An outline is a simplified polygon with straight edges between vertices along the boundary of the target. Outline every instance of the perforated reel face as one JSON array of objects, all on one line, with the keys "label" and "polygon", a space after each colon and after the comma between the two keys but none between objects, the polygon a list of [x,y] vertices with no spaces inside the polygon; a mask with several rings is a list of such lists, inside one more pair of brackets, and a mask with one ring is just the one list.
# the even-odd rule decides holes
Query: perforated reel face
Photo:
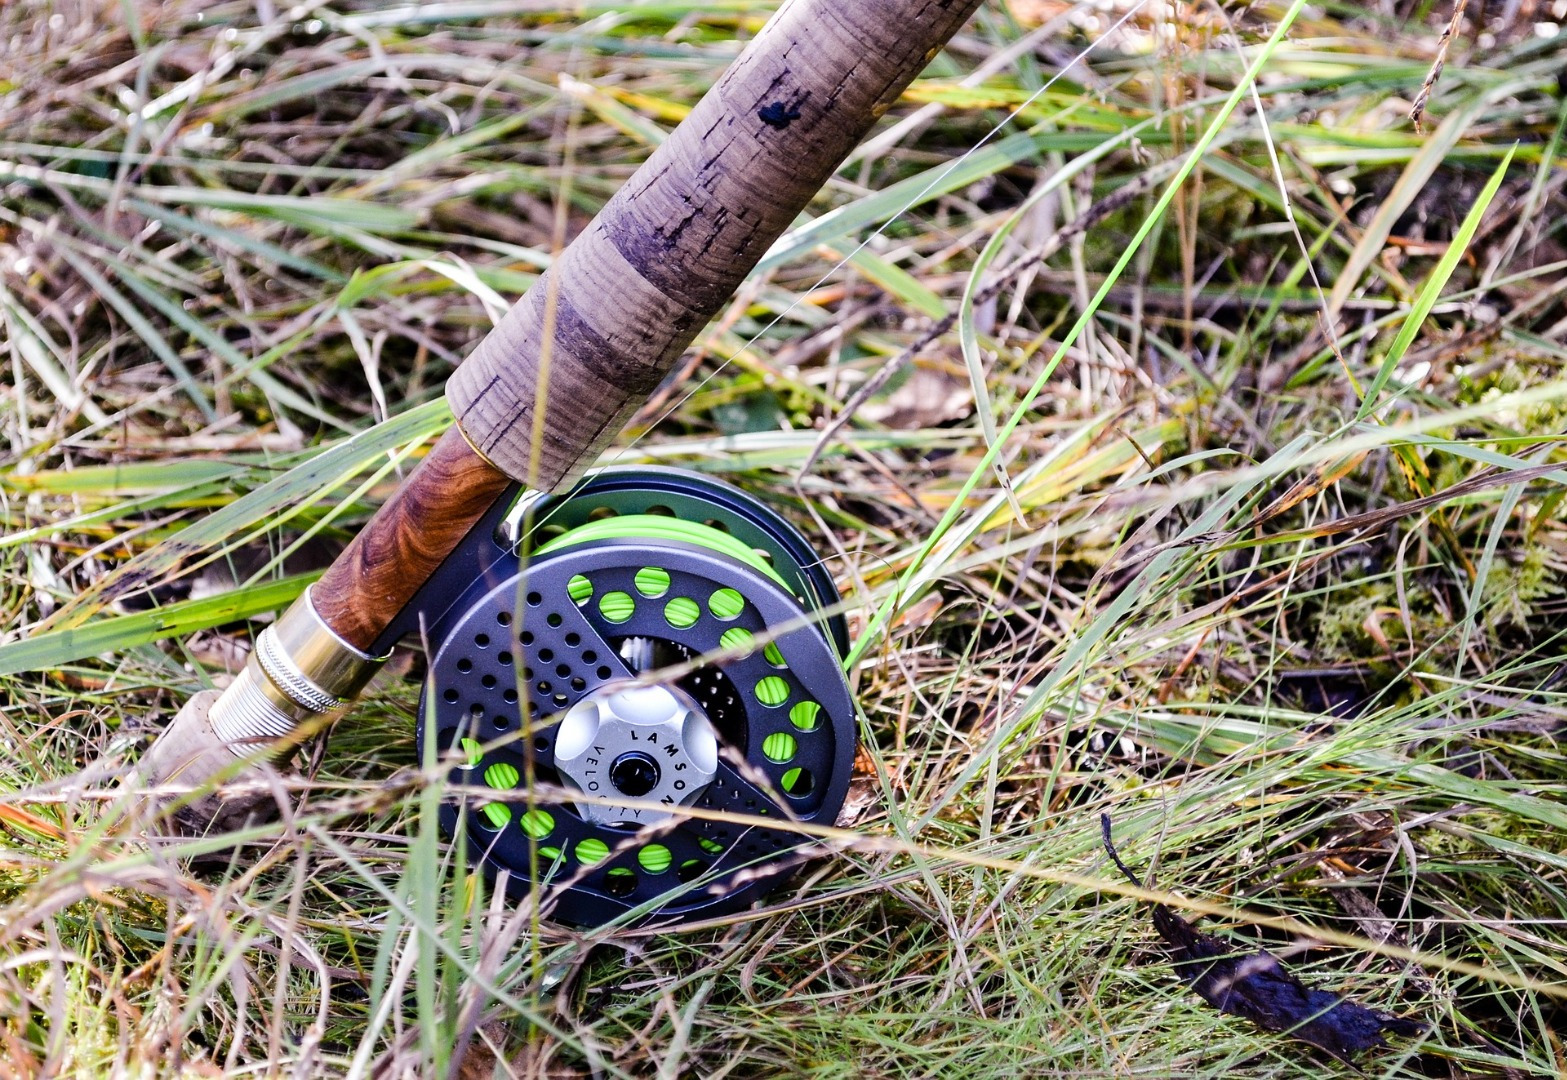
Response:
[{"label": "perforated reel face", "polygon": [[[846,794],[855,741],[852,705],[837,657],[817,622],[768,573],[698,544],[610,539],[547,552],[485,593],[455,620],[433,659],[426,691],[441,748],[454,758],[450,779],[475,794],[442,810],[447,829],[465,832],[472,856],[493,871],[505,870],[514,896],[541,885],[555,918],[595,925],[645,904],[654,915],[687,918],[741,908],[800,861],[792,853],[806,838],[780,828],[693,815],[711,813],[832,824]],[[650,688],[650,674],[674,666],[680,673]]]}]

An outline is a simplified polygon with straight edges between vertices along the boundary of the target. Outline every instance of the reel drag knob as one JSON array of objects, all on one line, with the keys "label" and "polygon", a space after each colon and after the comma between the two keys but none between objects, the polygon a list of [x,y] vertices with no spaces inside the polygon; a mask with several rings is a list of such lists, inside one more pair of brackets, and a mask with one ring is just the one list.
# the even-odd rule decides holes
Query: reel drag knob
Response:
[{"label": "reel drag knob", "polygon": [[[561,721],[554,748],[556,768],[566,783],[591,798],[575,802],[577,813],[586,821],[615,825],[645,826],[668,819],[672,814],[646,805],[652,803],[670,807],[690,804],[703,793],[718,772],[718,736],[697,702],[674,685],[609,684],[570,707]],[[644,805],[598,801],[624,798]]]}]

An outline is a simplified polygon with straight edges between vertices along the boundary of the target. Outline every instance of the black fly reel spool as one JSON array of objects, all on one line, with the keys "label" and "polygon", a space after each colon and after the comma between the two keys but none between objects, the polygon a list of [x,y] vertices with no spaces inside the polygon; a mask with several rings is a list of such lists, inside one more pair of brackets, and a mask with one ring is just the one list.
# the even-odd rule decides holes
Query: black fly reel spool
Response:
[{"label": "black fly reel spool", "polygon": [[[839,657],[848,649],[836,588],[799,532],[763,504],[726,483],[671,468],[602,470],[567,496],[499,500],[382,637],[381,648],[412,632],[427,640],[431,659],[420,711],[451,765],[450,780],[478,795],[444,805],[440,819],[449,836],[464,836],[471,859],[492,874],[504,870],[514,899],[541,887],[559,920],[593,926],[645,905],[649,916],[685,920],[737,910],[757,898],[799,862],[791,856],[808,838],[789,830],[689,815],[687,809],[831,826],[846,796],[854,753],[856,719]],[[421,757],[429,727],[420,725]]]}]

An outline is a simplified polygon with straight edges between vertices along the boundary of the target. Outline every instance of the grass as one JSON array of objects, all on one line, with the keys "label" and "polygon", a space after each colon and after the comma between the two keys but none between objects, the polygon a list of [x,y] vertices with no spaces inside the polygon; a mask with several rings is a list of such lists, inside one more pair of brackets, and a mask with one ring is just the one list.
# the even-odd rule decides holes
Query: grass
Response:
[{"label": "grass", "polygon": [[246,835],[167,843],[113,790],[70,779],[104,754],[133,754],[187,695],[236,669],[255,619],[281,607],[318,572],[446,422],[438,391],[451,367],[690,106],[771,10],[763,3],[584,6],[569,16],[534,5],[95,4],[18,0],[0,9],[9,70],[0,69],[0,310],[7,363],[0,417],[0,727],[0,1058],[15,1075],[318,1075],[1321,1076],[1351,1072],[1201,1004],[1171,974],[1140,899],[1103,857],[1097,815],[1111,813],[1120,849],[1165,901],[1243,947],[1270,946],[1310,981],[1431,1026],[1361,1061],[1375,1077],[1548,1075],[1562,1072],[1567,930],[1563,731],[1566,359],[1563,43],[1556,6],[1468,12],[1418,132],[1408,120],[1452,11],[1419,5],[1090,8],[991,3],[836,178],[690,355],[683,383],[650,405],[618,455],[721,473],[776,504],[807,529],[849,595],[868,763],[822,858],[762,911],[677,932],[565,930],[494,898],[453,859],[434,828],[441,787],[415,758],[416,674],[383,677],[290,786],[294,813]]}]

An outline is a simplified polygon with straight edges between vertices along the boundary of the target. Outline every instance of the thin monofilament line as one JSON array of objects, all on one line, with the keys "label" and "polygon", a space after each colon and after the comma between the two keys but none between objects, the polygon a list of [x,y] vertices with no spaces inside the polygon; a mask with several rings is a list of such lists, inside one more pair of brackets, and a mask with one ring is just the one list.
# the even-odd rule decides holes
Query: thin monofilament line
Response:
[{"label": "thin monofilament line", "polygon": [[663,413],[624,446],[616,449],[605,464],[612,464],[628,455],[643,439],[682,407],[723,371],[742,353],[746,351],[802,303],[803,299],[823,285],[888,228],[926,198],[944,179],[992,140],[1068,72],[1123,26],[1147,4],[1149,0],[1139,0],[1097,39],[1090,43],[960,156],[943,167],[933,179],[848,253],[826,271],[808,288],[798,293],[788,305],[719,363],[716,367],[682,395]]},{"label": "thin monofilament line", "polygon": [[[925,199],[944,179],[1014,122],[1017,116],[1029,107],[1108,38],[1125,25],[1147,4],[1148,0],[1138,1],[1114,22],[1102,35],[1076,54],[1044,83],[958,157],[945,165],[921,190],[910,197],[899,210],[885,220],[846,255],[827,270],[807,289],[802,291],[782,310],[681,395],[659,416],[625,444],[609,453],[601,465],[608,466],[624,461],[641,442],[727,368],[739,355],[747,350],[794,310],[806,296],[822,286],[887,229]],[[546,524],[565,503],[565,498],[556,501],[534,520],[532,528],[536,529]]]}]

